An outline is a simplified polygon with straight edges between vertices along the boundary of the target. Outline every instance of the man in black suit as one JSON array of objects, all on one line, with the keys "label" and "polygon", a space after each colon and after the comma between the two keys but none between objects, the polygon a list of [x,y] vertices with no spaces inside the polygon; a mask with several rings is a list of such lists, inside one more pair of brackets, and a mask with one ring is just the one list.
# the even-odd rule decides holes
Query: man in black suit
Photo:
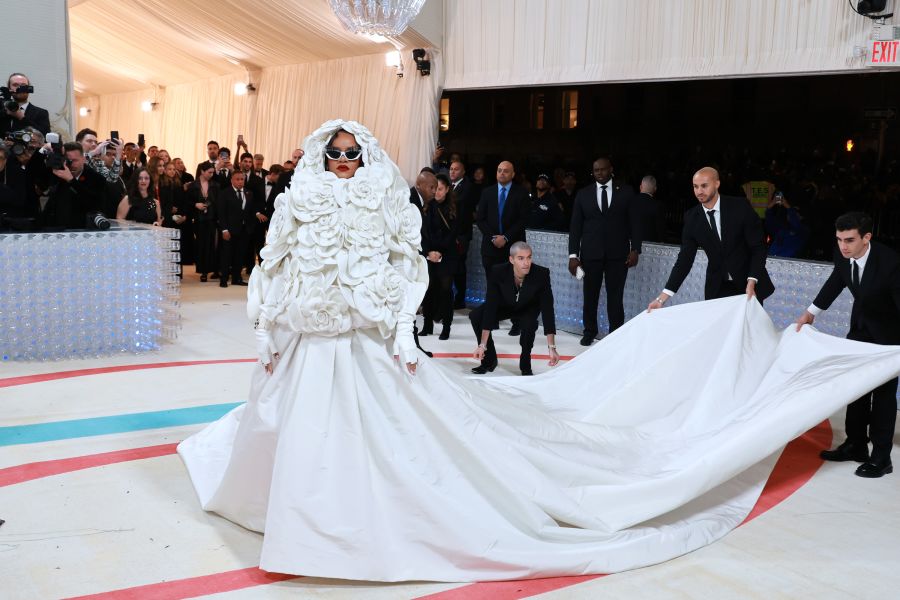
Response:
[{"label": "man in black suit", "polygon": [[[885,345],[900,345],[900,256],[890,248],[871,241],[873,220],[862,212],[852,212],[840,216],[835,223],[838,250],[834,256],[835,267],[813,302],[797,320],[797,331],[805,324],[812,324],[816,316],[829,307],[846,286],[854,297],[847,339]],[[834,449],[822,451],[819,455],[825,460],[862,462],[854,474],[868,478],[876,478],[892,472],[891,453],[896,420],[898,379],[895,377],[847,406],[845,422],[846,440]],[[872,444],[871,458],[868,449],[869,440]]]},{"label": "man in black suit", "polygon": [[458,160],[450,162],[449,175],[457,208],[459,227],[460,254],[458,264],[457,272],[454,276],[454,285],[456,289],[456,294],[454,298],[454,308],[459,309],[465,308],[466,282],[467,273],[466,266],[467,255],[472,238],[472,228],[474,221],[476,206],[478,199],[473,192],[471,181],[466,177],[464,164]]},{"label": "man in black suit", "polygon": [[417,177],[415,185],[410,188],[410,202],[418,207],[420,211],[424,209],[424,205],[433,199],[437,185],[437,179],[433,172],[423,169]]},{"label": "man in black suit", "polygon": [[[485,277],[489,277],[493,266],[507,262],[509,249],[511,245],[518,241],[525,241],[527,220],[530,213],[530,201],[527,191],[521,186],[512,182],[515,175],[514,166],[510,161],[503,161],[497,166],[497,184],[483,189],[476,212],[476,223],[482,234],[481,254]],[[515,336],[520,334],[519,323],[514,318],[508,335]]]},{"label": "man in black suit", "polygon": [[269,172],[268,170],[264,168],[264,164],[265,158],[263,154],[257,153],[253,155],[253,171],[258,178],[264,179]]},{"label": "man in black suit", "polygon": [[247,249],[260,222],[259,218],[264,208],[257,205],[258,200],[248,191],[244,189],[244,175],[240,170],[231,174],[231,184],[220,192],[217,201],[218,226],[221,232],[220,245],[220,287],[227,287],[228,274],[231,273],[232,285],[247,285],[241,276],[242,269],[246,262]]},{"label": "man in black suit", "polygon": [[610,333],[625,323],[624,292],[628,269],[636,265],[641,248],[640,217],[631,186],[612,181],[613,167],[608,157],[601,157],[593,162],[594,183],[579,191],[574,202],[569,237],[569,271],[575,277],[579,266],[584,270],[583,303],[583,317],[584,329],[581,345],[590,346],[598,333],[597,312],[601,287],[605,276],[607,293],[607,310]]},{"label": "man in black suit", "polygon": [[238,166],[240,170],[244,175],[244,190],[259,204],[259,210],[256,215],[258,221],[247,250],[246,263],[247,272],[251,273],[256,264],[259,252],[265,244],[265,233],[269,217],[265,210],[265,180],[257,176],[253,170],[254,162],[253,155],[247,151],[241,154]]},{"label": "man in black suit", "polygon": [[86,166],[84,151],[80,143],[70,142],[62,146],[65,157],[65,166],[61,169],[50,171],[55,177],[50,187],[49,198],[46,205],[40,213],[40,225],[49,229],[85,229],[87,225],[87,217],[102,212],[106,199],[106,179]]},{"label": "man in black suit", "polygon": [[766,251],[760,219],[744,197],[723,196],[719,194],[719,176],[717,170],[705,166],[694,174],[693,189],[699,204],[685,212],[681,248],[664,289],[648,306],[648,311],[662,307],[666,300],[674,295],[691,270],[698,247],[702,248],[708,256],[704,296],[707,300],[745,293],[749,296],[755,296],[761,302],[775,291],[765,267]]},{"label": "man in black suit", "polygon": [[279,191],[278,179],[284,171],[282,165],[274,164],[266,171],[264,187],[264,202],[265,206],[264,213],[270,220],[274,213],[274,203]]},{"label": "man in black suit", "polygon": [[500,320],[512,318],[518,319],[522,331],[520,337],[521,354],[519,364],[522,375],[532,375],[531,352],[535,339],[538,315],[541,316],[551,358],[549,364],[553,366],[560,362],[555,343],[555,318],[549,269],[532,263],[532,249],[524,241],[517,241],[510,246],[508,262],[494,265],[489,275],[485,303],[472,311],[469,317],[479,345],[473,356],[481,361],[481,365],[472,369],[474,374],[482,374],[495,370],[498,361],[495,347],[490,331],[496,329]]},{"label": "man in black suit", "polygon": [[637,197],[641,224],[642,242],[663,242],[665,229],[665,215],[664,208],[656,196],[657,188],[656,178],[652,175],[646,175],[642,180],[640,186],[640,192]]},{"label": "man in black suit", "polygon": [[[36,106],[29,102],[30,92],[24,91],[31,84],[26,75],[19,73],[14,73],[9,76],[7,86],[10,90],[12,97],[19,105],[16,110],[9,110],[4,107],[3,116],[0,120],[0,139],[5,138],[6,134],[12,131],[19,131],[29,126],[33,127],[45,135],[50,132],[49,114],[47,110]],[[18,93],[19,88],[24,90]]]},{"label": "man in black suit", "polygon": [[497,185],[484,188],[476,212],[476,223],[482,234],[481,254],[486,278],[490,275],[492,266],[507,263],[510,246],[518,241],[526,241],[525,229],[530,210],[530,205],[528,195],[524,188],[512,181],[515,175],[513,163],[504,160],[497,167]]},{"label": "man in black suit", "polygon": [[195,178],[199,179],[200,173],[211,166],[215,167],[218,159],[219,151],[220,147],[217,141],[211,139],[207,144],[208,159],[198,164],[196,169]]}]

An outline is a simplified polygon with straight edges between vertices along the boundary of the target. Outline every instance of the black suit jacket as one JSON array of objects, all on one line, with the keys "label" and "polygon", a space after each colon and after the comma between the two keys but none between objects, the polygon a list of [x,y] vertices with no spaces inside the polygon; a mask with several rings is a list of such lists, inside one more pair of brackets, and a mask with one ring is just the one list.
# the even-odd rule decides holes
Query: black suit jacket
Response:
[{"label": "black suit jacket", "polygon": [[2,112],[2,119],[0,119],[0,138],[5,137],[6,133],[13,131],[18,131],[30,126],[40,131],[45,135],[50,132],[49,114],[47,110],[29,103],[25,111],[24,118],[20,121],[9,115],[0,106],[0,112]]},{"label": "black suit jacket", "polygon": [[576,254],[582,260],[601,260],[606,258],[624,261],[631,250],[641,251],[640,211],[631,186],[619,184],[612,180],[612,196],[606,213],[601,212],[597,197],[597,184],[592,183],[579,191],[575,199],[570,227],[569,246],[569,254]]},{"label": "black suit jacket", "polygon": [[233,234],[250,233],[254,232],[258,223],[256,212],[263,212],[252,193],[244,189],[246,200],[245,207],[241,211],[241,199],[230,186],[221,190],[216,199],[216,211],[219,229],[228,231]]},{"label": "black suit jacket", "polygon": [[265,196],[265,180],[256,176],[254,172],[250,171],[249,177],[245,177],[245,182],[244,189],[250,191],[255,199],[261,202],[264,202]]},{"label": "black suit jacket", "polygon": [[106,199],[107,183],[104,177],[85,166],[78,178],[68,182],[62,181],[54,175],[47,204],[41,216],[41,225],[46,228],[57,229],[86,229],[86,215],[102,212]]},{"label": "black suit jacket", "polygon": [[486,330],[498,329],[498,312],[502,309],[523,318],[534,320],[541,316],[545,335],[556,334],[554,304],[549,269],[533,263],[529,272],[520,288],[516,289],[512,264],[507,262],[493,267],[487,281],[487,287],[482,328]]},{"label": "black suit jacket", "polygon": [[854,299],[852,308],[848,338],[880,344],[893,345],[900,344],[900,256],[888,247],[876,242],[871,242],[871,247],[861,279],[859,288],[855,290],[851,283],[851,267],[849,259],[843,257],[839,251],[835,252],[834,269],[812,304],[820,308],[827,310],[845,287],[849,288]]},{"label": "black suit jacket", "polygon": [[663,205],[658,198],[646,193],[640,193],[635,197],[638,201],[641,225],[642,241],[662,242],[664,238],[665,228],[665,214]]},{"label": "black suit jacket", "polygon": [[472,182],[466,177],[463,177],[453,190],[456,203],[459,223],[459,237],[462,239],[471,240],[472,236],[472,227],[474,223],[476,210],[478,201],[478,197],[473,192]]},{"label": "black suit jacket", "polygon": [[[482,193],[476,212],[476,223],[482,234],[482,243],[481,252],[482,256],[500,258],[508,256],[510,246],[517,241],[525,241],[526,237],[525,231],[530,211],[530,204],[529,197],[524,188],[511,182],[502,217],[502,233],[500,229],[499,200],[499,185],[492,185],[485,188]],[[496,248],[491,241],[492,236],[503,234],[509,242],[502,248]]]},{"label": "black suit jacket", "polygon": [[760,219],[745,197],[720,196],[719,204],[722,241],[713,233],[704,209],[699,203],[685,213],[681,248],[665,287],[675,293],[690,272],[698,248],[703,248],[709,258],[705,284],[705,295],[707,299],[719,297],[719,291],[729,275],[736,281],[743,284],[749,276],[757,279],[756,294],[761,299],[765,299],[775,291],[765,267],[767,253]]},{"label": "black suit jacket", "polygon": [[266,186],[266,181],[263,181],[263,186],[262,186],[264,201],[264,213],[270,220],[273,215],[275,207],[274,206],[275,201],[278,196],[283,190],[280,191],[280,187],[277,181],[268,188]]},{"label": "black suit jacket", "polygon": [[420,211],[424,210],[423,204],[421,199],[415,186],[411,186],[410,189],[410,203],[416,205],[420,210]]}]

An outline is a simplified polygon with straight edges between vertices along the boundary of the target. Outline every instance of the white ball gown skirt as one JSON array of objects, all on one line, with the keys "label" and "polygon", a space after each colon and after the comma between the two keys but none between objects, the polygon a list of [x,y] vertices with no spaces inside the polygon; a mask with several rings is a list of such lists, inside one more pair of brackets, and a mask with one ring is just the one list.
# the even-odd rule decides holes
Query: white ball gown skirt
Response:
[{"label": "white ball gown skirt", "polygon": [[373,330],[358,330],[334,338],[275,331],[282,357],[270,377],[258,366],[247,402],[178,446],[203,507],[264,536],[260,565],[263,570],[302,575],[376,581],[424,580],[461,582],[614,572],[659,563],[703,546],[725,535],[749,514],[783,445],[853,400],[900,372],[900,348],[867,344],[826,336],[808,327],[778,331],[758,303],[741,296],[668,308],[640,315],[571,362],[536,377],[466,378],[423,356],[414,377],[392,358],[389,345]]}]

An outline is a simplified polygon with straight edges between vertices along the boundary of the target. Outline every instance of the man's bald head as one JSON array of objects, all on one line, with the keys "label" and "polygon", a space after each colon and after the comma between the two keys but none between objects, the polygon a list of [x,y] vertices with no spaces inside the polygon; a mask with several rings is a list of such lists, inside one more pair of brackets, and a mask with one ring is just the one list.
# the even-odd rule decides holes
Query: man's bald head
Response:
[{"label": "man's bald head", "polygon": [[429,202],[433,199],[437,184],[437,178],[432,172],[423,171],[417,176],[415,187],[424,200]]},{"label": "man's bald head", "polygon": [[514,166],[510,161],[501,161],[498,166],[496,179],[498,183],[505,186],[507,184],[512,180],[515,175]]},{"label": "man's bald head", "polygon": [[719,173],[715,168],[706,166],[700,169],[695,173],[694,177],[701,175],[709,178],[715,181],[719,181]]},{"label": "man's bald head", "polygon": [[710,209],[714,206],[717,201],[719,188],[720,184],[718,171],[711,167],[703,167],[694,174],[692,182],[695,196],[698,200],[705,208]]}]

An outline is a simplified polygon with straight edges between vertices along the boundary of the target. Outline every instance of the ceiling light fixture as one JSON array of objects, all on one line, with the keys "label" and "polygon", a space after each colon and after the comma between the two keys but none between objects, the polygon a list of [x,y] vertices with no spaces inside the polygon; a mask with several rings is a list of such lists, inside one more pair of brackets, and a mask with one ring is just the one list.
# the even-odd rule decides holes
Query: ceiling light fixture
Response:
[{"label": "ceiling light fixture", "polygon": [[347,30],[357,34],[365,34],[385,36],[397,36],[404,32],[419,12],[426,0],[329,0],[332,9],[340,22]]}]

